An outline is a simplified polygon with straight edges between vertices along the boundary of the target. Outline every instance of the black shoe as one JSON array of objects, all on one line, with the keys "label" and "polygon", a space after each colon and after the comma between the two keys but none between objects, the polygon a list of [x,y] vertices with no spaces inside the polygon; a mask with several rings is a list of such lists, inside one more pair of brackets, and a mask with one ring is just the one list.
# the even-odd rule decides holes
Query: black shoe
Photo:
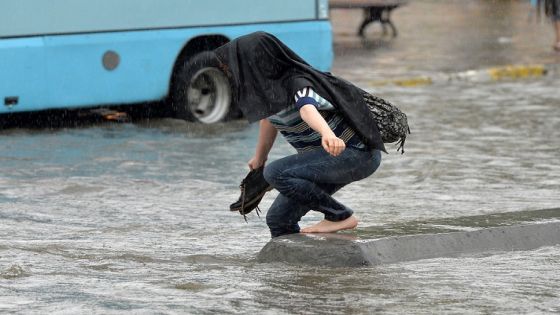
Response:
[{"label": "black shoe", "polygon": [[263,175],[264,167],[260,167],[249,172],[247,176],[242,181],[240,185],[241,194],[238,200],[230,205],[230,211],[239,211],[244,217],[246,221],[245,215],[256,209],[257,216],[260,212],[258,205],[267,191],[272,190],[272,186],[266,181]]}]

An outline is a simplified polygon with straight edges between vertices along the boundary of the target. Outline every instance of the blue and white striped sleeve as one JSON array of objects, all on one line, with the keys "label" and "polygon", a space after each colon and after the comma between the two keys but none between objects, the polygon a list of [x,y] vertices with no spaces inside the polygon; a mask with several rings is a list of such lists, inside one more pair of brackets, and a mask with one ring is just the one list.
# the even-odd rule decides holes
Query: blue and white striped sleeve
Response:
[{"label": "blue and white striped sleeve", "polygon": [[295,107],[296,107],[298,111],[305,105],[312,105],[316,107],[317,108],[319,108],[319,104],[315,98],[311,96],[315,95],[311,87],[306,87],[296,92],[294,96],[295,102]]}]

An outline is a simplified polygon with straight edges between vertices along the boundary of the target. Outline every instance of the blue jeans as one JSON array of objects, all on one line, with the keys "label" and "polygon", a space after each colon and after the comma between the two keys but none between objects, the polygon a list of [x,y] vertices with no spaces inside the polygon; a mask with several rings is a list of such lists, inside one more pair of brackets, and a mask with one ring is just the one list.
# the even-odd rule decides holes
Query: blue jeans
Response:
[{"label": "blue jeans", "polygon": [[353,211],[336,200],[331,195],[349,183],[363,179],[373,174],[380,164],[381,160],[381,154],[379,150],[362,150],[347,148],[337,157],[331,156],[321,148],[316,150],[300,153],[282,158],[267,165],[264,170],[264,176],[268,183],[277,189],[280,193],[267,212],[266,221],[270,229],[272,237],[295,233],[299,233],[300,229],[298,222],[309,210],[315,210],[323,213],[326,220],[333,221],[341,221],[351,216]]}]

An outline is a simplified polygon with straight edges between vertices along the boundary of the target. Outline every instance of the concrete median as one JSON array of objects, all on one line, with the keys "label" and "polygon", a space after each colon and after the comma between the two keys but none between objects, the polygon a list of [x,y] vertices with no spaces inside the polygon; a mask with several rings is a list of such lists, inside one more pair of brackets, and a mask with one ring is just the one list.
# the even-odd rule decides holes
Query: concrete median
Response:
[{"label": "concrete median", "polygon": [[[285,236],[273,239],[262,249],[257,258],[261,262],[282,262],[296,264],[341,267],[355,267],[442,257],[450,257],[496,251],[529,250],[544,246],[552,246],[560,244],[560,209],[547,209],[547,210],[519,212],[518,216],[514,212],[495,215],[463,217],[456,220],[450,219],[448,224],[441,220],[410,224],[406,229],[411,235],[390,227],[382,232],[358,231],[354,234],[298,234]],[[473,224],[449,225],[453,222],[484,223],[477,226]],[[389,231],[397,231],[395,236],[388,236]]]}]

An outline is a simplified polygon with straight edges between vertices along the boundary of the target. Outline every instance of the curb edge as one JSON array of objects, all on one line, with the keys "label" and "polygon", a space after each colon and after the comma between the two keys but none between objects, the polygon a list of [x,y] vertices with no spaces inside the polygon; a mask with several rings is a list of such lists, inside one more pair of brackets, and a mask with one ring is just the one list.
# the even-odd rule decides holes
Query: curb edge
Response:
[{"label": "curb edge", "polygon": [[417,87],[438,84],[442,84],[454,82],[469,82],[484,83],[504,81],[512,81],[524,79],[538,78],[546,76],[555,76],[560,74],[560,64],[528,64],[524,65],[509,65],[499,66],[476,70],[470,70],[453,73],[442,73],[430,75],[382,80],[377,80],[369,81],[368,84],[371,87],[375,87],[391,85],[406,87]]}]

